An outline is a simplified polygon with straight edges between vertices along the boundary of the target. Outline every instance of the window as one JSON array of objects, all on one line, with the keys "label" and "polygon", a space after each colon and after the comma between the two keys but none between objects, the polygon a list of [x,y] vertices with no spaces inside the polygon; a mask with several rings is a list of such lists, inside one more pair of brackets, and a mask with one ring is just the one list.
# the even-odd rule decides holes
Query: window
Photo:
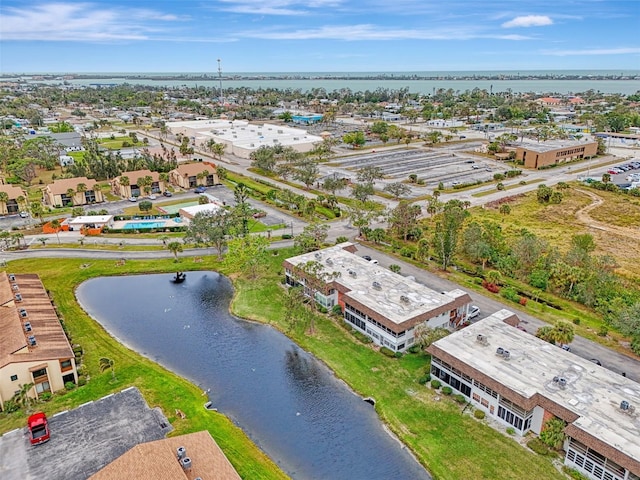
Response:
[{"label": "window", "polygon": [[40,377],[45,377],[47,376],[47,372],[46,367],[41,369],[33,371],[32,374],[33,377],[35,381],[36,380]]},{"label": "window", "polygon": [[50,385],[48,381],[43,382],[35,384],[36,392],[39,394],[50,391]]},{"label": "window", "polygon": [[66,371],[70,369],[72,369],[72,363],[70,359],[66,360],[60,361],[60,365],[61,371]]},{"label": "window", "polygon": [[16,375],[11,375],[10,379],[12,380],[10,381],[16,381],[18,380],[18,376]]}]

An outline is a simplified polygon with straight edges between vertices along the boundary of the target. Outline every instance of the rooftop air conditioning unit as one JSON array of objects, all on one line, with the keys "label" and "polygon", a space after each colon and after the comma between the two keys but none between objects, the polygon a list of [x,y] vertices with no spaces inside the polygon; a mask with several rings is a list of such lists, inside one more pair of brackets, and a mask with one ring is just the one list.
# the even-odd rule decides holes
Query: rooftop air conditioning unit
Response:
[{"label": "rooftop air conditioning unit", "polygon": [[316,259],[320,259],[321,258],[321,254],[317,252],[314,255]]},{"label": "rooftop air conditioning unit", "polygon": [[27,313],[26,309],[20,309],[20,311],[19,312],[21,317],[24,318],[28,317],[28,313]]},{"label": "rooftop air conditioning unit", "polygon": [[30,346],[36,346],[37,344],[35,336],[32,335],[28,337],[28,341]]},{"label": "rooftop air conditioning unit", "polygon": [[498,347],[496,350],[496,355],[502,356],[504,352],[504,349],[502,347]]},{"label": "rooftop air conditioning unit", "polygon": [[482,334],[478,334],[476,338],[477,342],[483,345],[487,345],[488,344],[488,340],[486,336]]},{"label": "rooftop air conditioning unit", "polygon": [[400,300],[404,303],[410,303],[410,299],[406,296],[402,295],[400,298]]},{"label": "rooftop air conditioning unit", "polygon": [[15,296],[15,300],[18,302],[21,302],[23,299],[21,294],[19,293],[18,292]]},{"label": "rooftop air conditioning unit", "polygon": [[192,465],[192,461],[191,461],[190,457],[185,457],[180,460],[180,464],[181,463],[183,469],[186,470],[190,469]]},{"label": "rooftop air conditioning unit", "polygon": [[24,328],[25,332],[30,332],[32,331],[32,327],[30,322],[25,322],[24,324]]},{"label": "rooftop air conditioning unit", "polygon": [[14,282],[16,279],[15,274],[9,274],[9,281]]},{"label": "rooftop air conditioning unit", "polygon": [[382,287],[380,283],[376,281],[373,281],[372,285],[374,289],[381,290]]},{"label": "rooftop air conditioning unit", "polygon": [[283,134],[283,130],[278,130],[278,132],[277,130],[278,134]]},{"label": "rooftop air conditioning unit", "polygon": [[177,448],[176,452],[177,458],[178,460],[182,460],[186,455],[186,448],[183,446],[181,446]]},{"label": "rooftop air conditioning unit", "polygon": [[356,271],[351,269],[349,269],[348,272],[348,274],[352,276],[352,277],[356,277],[357,275]]},{"label": "rooftop air conditioning unit", "polygon": [[19,288],[18,284],[15,284],[15,282],[12,286],[13,290],[15,291],[19,290]]},{"label": "rooftop air conditioning unit", "polygon": [[331,258],[327,258],[325,262],[328,265],[333,265],[333,260]]},{"label": "rooftop air conditioning unit", "polygon": [[505,360],[509,360],[510,358],[510,352],[508,350],[504,350],[502,355]]},{"label": "rooftop air conditioning unit", "polygon": [[620,409],[624,411],[628,411],[631,407],[630,403],[628,401],[624,400],[620,402]]},{"label": "rooftop air conditioning unit", "polygon": [[558,379],[558,383],[561,388],[565,388],[567,384],[567,380],[563,377],[561,377]]}]

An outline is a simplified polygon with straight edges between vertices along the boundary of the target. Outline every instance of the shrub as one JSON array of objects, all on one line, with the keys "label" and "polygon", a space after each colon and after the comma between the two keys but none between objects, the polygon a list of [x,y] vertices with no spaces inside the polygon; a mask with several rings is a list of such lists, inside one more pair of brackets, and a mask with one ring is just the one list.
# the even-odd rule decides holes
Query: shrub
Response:
[{"label": "shrub", "polygon": [[474,411],[474,417],[477,419],[484,419],[486,415],[484,411],[482,410],[478,410],[478,409]]},{"label": "shrub", "polygon": [[631,349],[635,354],[640,355],[640,335],[637,335],[632,338],[631,345]]},{"label": "shrub", "polygon": [[4,404],[4,408],[2,411],[5,413],[13,413],[19,410],[20,409],[20,405],[16,402],[14,400],[10,399],[11,400],[7,400]]},{"label": "shrub", "polygon": [[606,337],[608,334],[608,328],[606,325],[602,325],[599,330],[598,335],[602,337]]},{"label": "shrub", "polygon": [[431,380],[431,387],[437,390],[438,389],[441,387],[441,383],[439,380],[435,379],[433,380]]},{"label": "shrub", "polygon": [[332,308],[332,313],[336,315],[342,315],[343,311],[342,312],[342,307],[338,304],[339,305],[334,305]]},{"label": "shrub", "polygon": [[522,296],[524,297],[520,297],[519,302],[520,305],[525,306],[526,306],[527,302],[528,301],[526,297]]},{"label": "shrub", "polygon": [[78,380],[78,387],[80,387],[86,385],[86,381],[87,382],[85,377],[79,377]]},{"label": "shrub", "polygon": [[39,400],[43,401],[41,402],[46,402],[50,400],[52,397],[52,393],[50,392],[44,392],[40,394],[39,395]]},{"label": "shrub", "polygon": [[414,249],[410,247],[402,247],[400,251],[400,255],[407,258],[413,258],[413,257],[415,253],[415,249]]},{"label": "shrub", "polygon": [[566,466],[562,466],[562,471],[574,480],[589,480],[589,477],[588,477],[577,470]]},{"label": "shrub", "polygon": [[320,305],[318,308],[319,312],[324,314],[328,313],[328,309],[325,307]]},{"label": "shrub", "polygon": [[485,280],[482,280],[482,285],[484,288],[492,293],[499,293],[501,288],[497,285],[493,283],[489,282]]},{"label": "shrub", "polygon": [[579,319],[581,318],[575,318],[573,321],[574,324],[576,325],[580,325],[581,320]]},{"label": "shrub", "polygon": [[390,270],[395,273],[399,273],[401,270],[401,266],[400,266],[396,264],[393,264],[389,266],[389,270]]},{"label": "shrub", "polygon": [[467,401],[466,397],[464,395],[460,394],[457,394],[453,396],[453,398],[457,403],[462,404],[466,403]]},{"label": "shrub", "polygon": [[348,237],[344,236],[338,236],[336,240],[336,244],[343,243],[348,241]]},{"label": "shrub", "polygon": [[402,352],[398,351],[396,351],[394,355],[395,358],[402,358],[403,354]]},{"label": "shrub", "polygon": [[514,428],[513,427],[509,427],[506,429],[506,433],[510,435],[515,435],[516,432]]},{"label": "shrub", "polygon": [[380,352],[384,355],[388,357],[395,357],[395,352],[390,349],[386,347],[381,347],[380,350]]},{"label": "shrub", "polygon": [[450,395],[453,393],[453,389],[452,388],[448,386],[443,386],[441,392],[446,395]]},{"label": "shrub", "polygon": [[527,445],[531,450],[540,455],[546,456],[550,453],[549,448],[538,438],[533,438],[527,442]]},{"label": "shrub", "polygon": [[511,301],[515,302],[519,302],[520,298],[515,288],[511,287],[505,287],[500,291],[500,295],[504,298]]},{"label": "shrub", "polygon": [[67,382],[66,381],[65,386],[64,384],[66,390],[69,391],[73,390],[76,388],[76,384],[73,382],[69,382],[71,381]]},{"label": "shrub", "polygon": [[291,239],[294,237],[292,235],[288,234],[284,234],[280,237],[284,240]]},{"label": "shrub", "polygon": [[426,374],[418,379],[418,383],[422,385],[426,385],[431,379],[431,378],[430,374]]},{"label": "shrub", "polygon": [[407,351],[410,353],[414,354],[419,353],[421,349],[419,345],[412,345]]}]

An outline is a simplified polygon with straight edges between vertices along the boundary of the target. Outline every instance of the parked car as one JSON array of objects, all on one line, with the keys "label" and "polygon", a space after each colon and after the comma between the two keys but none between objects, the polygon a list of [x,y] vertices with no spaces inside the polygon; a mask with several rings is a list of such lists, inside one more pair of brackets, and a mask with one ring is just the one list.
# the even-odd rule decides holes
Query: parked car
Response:
[{"label": "parked car", "polygon": [[45,414],[41,412],[39,412],[30,416],[27,421],[27,425],[29,432],[29,437],[31,445],[38,445],[47,442],[50,438],[50,433],[47,418]]},{"label": "parked car", "polygon": [[600,366],[602,366],[602,363],[600,362],[601,361],[595,358],[591,358],[593,359],[590,359],[590,361]]},{"label": "parked car", "polygon": [[172,192],[165,190],[162,195],[166,197],[172,197]]},{"label": "parked car", "polygon": [[570,346],[565,344],[566,345],[562,345],[562,349],[568,352],[571,352],[571,350]]},{"label": "parked car", "polygon": [[612,175],[614,175],[618,173],[618,172],[612,169],[611,169],[606,172]]},{"label": "parked car", "polygon": [[257,219],[258,218],[262,218],[266,216],[268,214],[264,211],[260,210],[261,211],[254,212],[252,216]]},{"label": "parked car", "polygon": [[370,261],[373,259],[368,255],[363,255],[362,258],[368,261]]},{"label": "parked car", "polygon": [[480,168],[477,164],[473,164],[475,165],[472,165],[472,169],[478,169]]},{"label": "parked car", "polygon": [[157,196],[156,198],[156,195],[152,194],[147,197],[150,200],[156,200]]},{"label": "parked car", "polygon": [[199,186],[195,188],[194,192],[197,193],[204,193],[206,191],[206,187],[202,186]]},{"label": "parked car", "polygon": [[132,196],[127,199],[131,202],[136,202],[138,201],[138,197],[136,196]]},{"label": "parked car", "polygon": [[481,312],[481,311],[479,307],[475,305],[471,305],[471,306],[467,315],[467,320],[469,320],[478,317]]},{"label": "parked car", "polygon": [[21,211],[19,214],[20,217],[23,218],[28,218],[29,216],[28,212],[24,211]]}]

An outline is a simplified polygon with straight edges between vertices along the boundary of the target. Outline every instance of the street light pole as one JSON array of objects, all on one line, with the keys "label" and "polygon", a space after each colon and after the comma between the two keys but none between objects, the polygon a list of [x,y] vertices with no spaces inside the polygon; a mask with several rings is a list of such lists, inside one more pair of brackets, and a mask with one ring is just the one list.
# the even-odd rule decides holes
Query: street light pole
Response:
[{"label": "street light pole", "polygon": [[290,224],[291,230],[291,237],[293,237],[293,224],[292,220]]}]

